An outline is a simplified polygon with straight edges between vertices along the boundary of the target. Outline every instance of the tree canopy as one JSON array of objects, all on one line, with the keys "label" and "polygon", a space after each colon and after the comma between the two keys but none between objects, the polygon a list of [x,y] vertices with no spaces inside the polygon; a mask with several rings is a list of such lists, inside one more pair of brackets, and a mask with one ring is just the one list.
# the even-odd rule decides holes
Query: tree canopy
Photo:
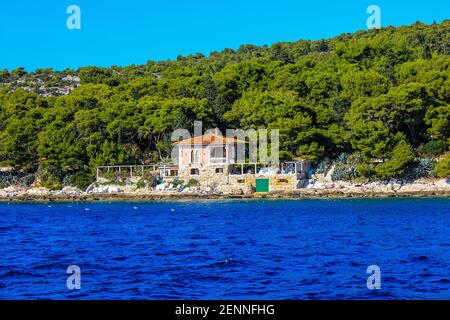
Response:
[{"label": "tree canopy", "polygon": [[[193,120],[202,120],[205,127],[279,129],[281,134],[280,145],[285,159],[298,156],[317,161],[325,157],[333,158],[344,152],[357,154],[361,165],[374,167],[368,172],[380,178],[400,176],[413,161],[419,149],[431,141],[448,148],[450,139],[450,20],[439,24],[417,23],[409,26],[356,32],[318,41],[302,41],[264,46],[243,45],[237,50],[228,49],[205,56],[201,54],[178,57],[176,61],[163,61],[125,67],[86,67],[58,72],[42,68],[28,74],[23,68],[0,71],[0,164],[9,164],[19,171],[38,174],[53,181],[61,181],[76,175],[92,176],[96,165],[141,164],[170,156],[170,133],[177,128],[192,129]],[[42,82],[49,88],[70,86],[70,93],[64,94],[65,90],[41,90]]]}]

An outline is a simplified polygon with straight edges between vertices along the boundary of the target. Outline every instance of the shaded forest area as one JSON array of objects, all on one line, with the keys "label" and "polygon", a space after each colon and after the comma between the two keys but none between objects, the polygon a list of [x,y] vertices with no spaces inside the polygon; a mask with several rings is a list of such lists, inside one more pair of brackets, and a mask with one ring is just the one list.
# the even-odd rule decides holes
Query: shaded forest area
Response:
[{"label": "shaded forest area", "polygon": [[91,67],[56,72],[50,69],[41,69],[28,73],[22,69],[0,71],[0,166],[13,166],[14,172],[3,176],[0,185],[19,180],[29,184],[36,176],[46,187],[57,188],[68,184],[83,187],[92,182],[96,165],[139,164],[158,161],[169,156],[171,148],[170,135],[177,128],[192,128],[194,119],[203,121],[204,127],[280,129],[280,142],[282,161],[299,156],[313,160],[319,169],[330,163],[336,163],[335,180],[410,178],[426,176],[450,177],[450,159],[448,155],[450,140],[450,20],[439,24],[416,23],[410,26],[356,32],[325,40],[279,43],[269,46],[242,45],[237,51],[229,49],[205,55],[179,56],[176,61],[149,62],[145,65],[107,68]]}]

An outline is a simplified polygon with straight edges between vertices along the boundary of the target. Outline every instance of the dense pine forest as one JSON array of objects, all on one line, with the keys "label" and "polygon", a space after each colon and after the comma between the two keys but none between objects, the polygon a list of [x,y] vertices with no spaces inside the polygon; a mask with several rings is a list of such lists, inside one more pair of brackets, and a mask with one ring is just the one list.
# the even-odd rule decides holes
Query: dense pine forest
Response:
[{"label": "dense pine forest", "polygon": [[313,160],[319,170],[332,163],[336,163],[335,180],[379,179],[431,176],[450,177],[450,158],[448,154],[450,142],[450,20],[429,25],[421,23],[397,28],[392,27],[340,35],[332,39],[275,44],[271,46],[242,45],[238,50],[227,49],[208,55],[179,56],[176,61],[163,61],[125,67],[84,67],[77,70],[55,71],[43,68],[28,73],[22,68],[0,71],[0,167],[11,166],[15,171],[3,175],[0,186],[12,181],[30,183],[36,178],[49,188],[57,188],[69,184],[83,187],[90,183],[96,166],[108,164],[140,164],[159,161],[169,156],[171,148],[170,135],[177,128],[192,128],[193,120],[202,120],[205,128],[280,128],[281,157],[285,160],[300,156]]}]

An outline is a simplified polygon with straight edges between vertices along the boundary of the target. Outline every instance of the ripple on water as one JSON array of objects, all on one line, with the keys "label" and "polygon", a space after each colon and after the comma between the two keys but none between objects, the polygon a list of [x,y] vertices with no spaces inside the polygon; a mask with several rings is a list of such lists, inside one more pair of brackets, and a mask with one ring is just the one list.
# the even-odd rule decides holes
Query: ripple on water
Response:
[{"label": "ripple on water", "polygon": [[[5,299],[131,299],[135,298],[156,299],[366,299],[450,299],[450,254],[448,238],[450,231],[449,199],[423,199],[419,200],[390,199],[386,200],[292,201],[221,201],[128,203],[40,204],[0,203],[0,244],[6,248],[0,256],[0,296]],[[65,287],[67,265],[79,264],[82,274],[82,291],[70,292]],[[366,286],[368,265],[380,265],[382,277],[382,289],[369,291]]]}]

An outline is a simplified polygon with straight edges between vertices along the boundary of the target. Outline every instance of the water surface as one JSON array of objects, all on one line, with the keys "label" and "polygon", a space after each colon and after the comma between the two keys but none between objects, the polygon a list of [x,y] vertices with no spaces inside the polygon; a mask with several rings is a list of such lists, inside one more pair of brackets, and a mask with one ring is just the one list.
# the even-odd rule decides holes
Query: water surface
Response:
[{"label": "water surface", "polygon": [[[0,299],[420,299],[450,299],[450,199],[306,200],[199,201],[179,202],[47,203],[0,203]],[[77,264],[81,269],[81,290],[68,290],[66,286],[66,267]],[[381,290],[368,290],[366,269],[370,265],[378,265],[381,269]]]}]

